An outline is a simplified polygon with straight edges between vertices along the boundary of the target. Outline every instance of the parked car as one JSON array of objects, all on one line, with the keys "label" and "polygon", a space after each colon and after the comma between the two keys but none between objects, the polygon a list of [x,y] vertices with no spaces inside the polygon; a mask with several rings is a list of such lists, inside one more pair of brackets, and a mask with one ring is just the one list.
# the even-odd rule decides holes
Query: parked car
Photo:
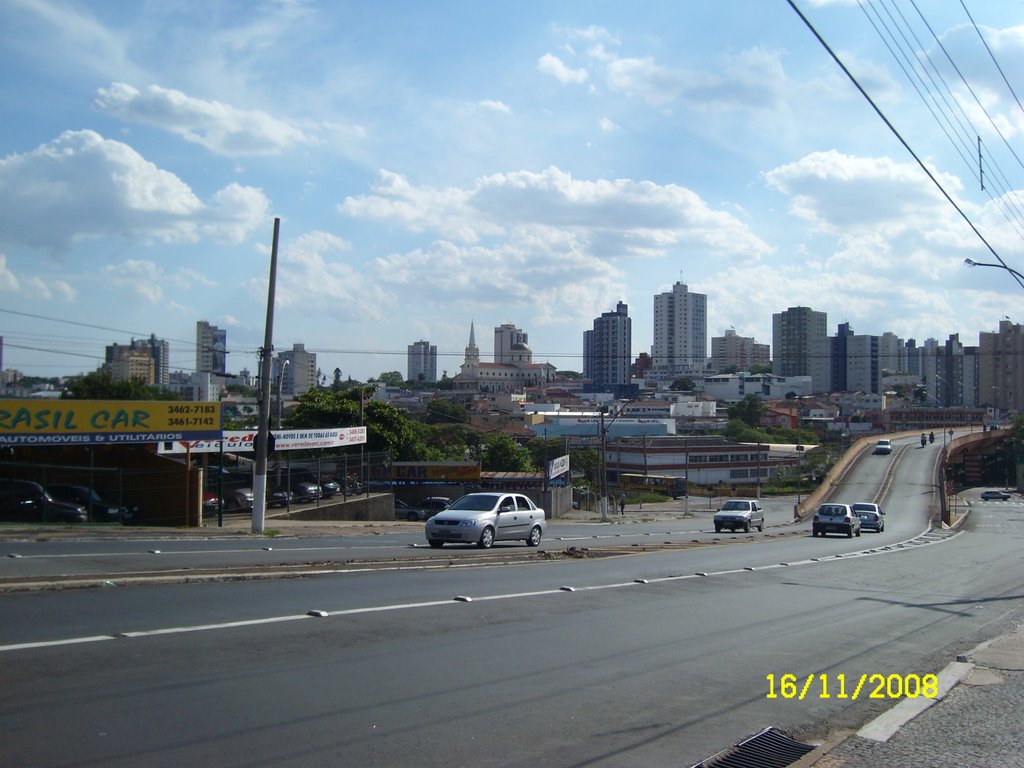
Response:
[{"label": "parked car", "polygon": [[293,494],[288,488],[277,488],[269,492],[267,499],[267,507],[284,507],[290,505],[293,500]]},{"label": "parked car", "polygon": [[411,522],[427,520],[435,514],[448,508],[452,502],[449,497],[431,496],[411,504],[395,499],[396,519],[403,519]]},{"label": "parked car", "polygon": [[60,522],[83,523],[88,521],[88,514],[85,508],[79,505],[60,501],[53,499],[40,483],[21,480],[0,480],[0,519],[22,522]]},{"label": "parked car", "polygon": [[753,526],[760,531],[764,531],[764,512],[761,504],[758,500],[736,499],[728,499],[714,517],[714,524],[716,533],[720,533],[724,529],[728,529],[732,532],[739,530],[749,532]]},{"label": "parked car", "polygon": [[1011,498],[1011,494],[1003,491],[995,490],[987,490],[982,492],[980,498],[983,500],[1008,500]]},{"label": "parked car", "polygon": [[127,507],[110,503],[102,498],[95,489],[85,485],[69,484],[46,485],[46,490],[52,498],[58,501],[84,507],[87,511],[88,519],[93,522],[124,522],[130,515]]},{"label": "parked car", "polygon": [[228,510],[252,510],[254,502],[254,496],[252,488],[237,488],[227,491],[224,501],[224,507]]},{"label": "parked car", "polygon": [[465,495],[426,521],[425,534],[430,547],[440,548],[446,543],[472,543],[481,548],[490,548],[495,541],[522,540],[529,546],[535,547],[539,545],[546,526],[544,510],[536,506],[531,499],[521,494],[493,492],[480,492]]},{"label": "parked car", "polygon": [[859,502],[851,505],[852,510],[860,518],[862,530],[872,530],[879,533],[884,532],[884,513],[878,504],[865,502]]},{"label": "parked car", "polygon": [[812,526],[812,535],[816,537],[820,535],[824,536],[830,533],[842,533],[850,537],[861,535],[861,519],[854,511],[849,504],[827,503],[819,506],[813,517]]},{"label": "parked car", "polygon": [[291,478],[291,485],[293,492],[296,492],[296,485],[300,483],[306,483],[317,485],[320,489],[320,494],[319,498],[329,498],[341,492],[341,485],[336,481],[323,476],[317,476],[316,474],[302,472],[304,473],[292,473]]},{"label": "parked car", "polygon": [[292,480],[289,488],[293,495],[293,501],[298,502],[312,502],[321,498],[322,492],[319,484],[312,481],[297,481]]},{"label": "parked car", "polygon": [[892,453],[892,442],[888,439],[879,439],[877,442],[873,450],[873,454],[880,455],[887,455]]}]

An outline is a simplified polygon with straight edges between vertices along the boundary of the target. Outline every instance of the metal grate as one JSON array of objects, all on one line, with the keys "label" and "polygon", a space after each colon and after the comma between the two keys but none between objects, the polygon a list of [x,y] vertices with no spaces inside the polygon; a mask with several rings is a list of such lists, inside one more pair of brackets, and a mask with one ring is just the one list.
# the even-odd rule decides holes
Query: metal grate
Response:
[{"label": "metal grate", "polygon": [[783,768],[790,765],[804,755],[814,750],[816,746],[796,741],[775,728],[769,727],[759,733],[696,764],[691,768]]}]

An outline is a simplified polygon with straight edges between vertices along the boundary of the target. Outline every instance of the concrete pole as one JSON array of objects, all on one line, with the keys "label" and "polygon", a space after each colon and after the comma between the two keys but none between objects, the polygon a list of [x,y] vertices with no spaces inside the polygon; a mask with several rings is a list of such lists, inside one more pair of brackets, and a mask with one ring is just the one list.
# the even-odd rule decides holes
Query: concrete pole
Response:
[{"label": "concrete pole", "polygon": [[258,422],[253,489],[254,498],[251,529],[252,533],[263,534],[266,507],[267,485],[267,449],[270,433],[271,362],[273,349],[273,324],[280,218],[275,218],[274,222],[267,304],[264,345],[261,350],[260,385],[258,396]]}]

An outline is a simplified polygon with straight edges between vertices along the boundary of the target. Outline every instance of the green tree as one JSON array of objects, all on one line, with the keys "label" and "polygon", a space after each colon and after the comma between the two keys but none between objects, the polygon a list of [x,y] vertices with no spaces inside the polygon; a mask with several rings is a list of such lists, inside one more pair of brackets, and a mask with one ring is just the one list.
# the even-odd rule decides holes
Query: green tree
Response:
[{"label": "green tree", "polygon": [[696,384],[692,378],[685,377],[681,377],[674,380],[668,389],[675,391],[692,391],[696,388]]},{"label": "green tree", "polygon": [[767,431],[750,426],[743,421],[737,418],[730,418],[722,434],[727,439],[734,442],[747,443],[767,443],[776,442]]},{"label": "green tree", "polygon": [[503,433],[498,433],[490,436],[485,441],[481,458],[481,468],[486,471],[524,472],[534,470],[529,451],[518,445],[512,437]]},{"label": "green tree", "polygon": [[469,415],[464,406],[452,402],[443,398],[437,398],[428,402],[426,408],[427,414],[422,418],[425,423],[434,424],[465,423],[469,421]]},{"label": "green tree", "polygon": [[68,391],[64,392],[64,397],[70,399],[109,400],[180,400],[177,394],[159,387],[144,384],[139,378],[128,381],[114,381],[110,370],[100,370],[85,375],[72,382]]},{"label": "green tree", "polygon": [[526,448],[530,455],[533,466],[543,469],[545,469],[547,462],[564,454],[565,448],[562,440],[558,438],[534,438],[527,443]]},{"label": "green tree", "polygon": [[307,429],[322,427],[347,427],[359,425],[360,416],[359,389],[337,391],[332,389],[310,389],[295,398],[296,403],[284,420],[284,427]]},{"label": "green tree", "polygon": [[395,387],[401,387],[405,384],[405,379],[399,371],[390,371],[388,372],[382,372],[376,380],[388,386]]},{"label": "green tree", "polygon": [[748,394],[741,400],[729,406],[727,412],[729,419],[738,419],[748,426],[754,428],[758,428],[765,409],[764,401],[757,394]]}]

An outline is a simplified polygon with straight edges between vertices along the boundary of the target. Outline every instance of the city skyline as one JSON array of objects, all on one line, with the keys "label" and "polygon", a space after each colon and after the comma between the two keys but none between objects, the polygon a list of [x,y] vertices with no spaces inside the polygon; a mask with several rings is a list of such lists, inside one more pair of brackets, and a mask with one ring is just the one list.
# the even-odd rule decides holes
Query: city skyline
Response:
[{"label": "city skyline", "polygon": [[[362,380],[404,367],[407,344],[428,338],[438,351],[438,375],[457,372],[469,322],[492,328],[510,320],[529,330],[534,360],[582,371],[581,333],[619,300],[630,306],[636,354],[654,345],[654,297],[680,282],[707,298],[707,332],[771,340],[771,315],[789,306],[811,306],[865,334],[923,339],[994,332],[1021,290],[1006,270],[963,266],[997,260],[786,3],[683,4],[654,0],[632,7],[600,2],[405,5],[362,8],[300,0],[220,4],[215,15],[195,0],[164,6],[116,0],[18,0],[3,6],[0,56],[13,115],[0,130],[0,324],[7,366],[32,376],[66,376],[96,369],[109,343],[154,336],[171,342],[170,371],[194,368],[197,318],[229,333],[228,367],[255,370],[263,338],[273,218],[282,219],[274,334],[278,351],[303,343],[323,370]],[[959,4],[898,0],[913,61],[950,88],[936,115],[887,50],[875,5],[836,0],[796,3],[975,228],[1012,269],[1024,262],[1016,200],[1022,174],[1015,150],[1024,117],[996,63],[1012,77],[1024,69],[1024,36],[1020,8],[989,3],[969,10]]]}]

